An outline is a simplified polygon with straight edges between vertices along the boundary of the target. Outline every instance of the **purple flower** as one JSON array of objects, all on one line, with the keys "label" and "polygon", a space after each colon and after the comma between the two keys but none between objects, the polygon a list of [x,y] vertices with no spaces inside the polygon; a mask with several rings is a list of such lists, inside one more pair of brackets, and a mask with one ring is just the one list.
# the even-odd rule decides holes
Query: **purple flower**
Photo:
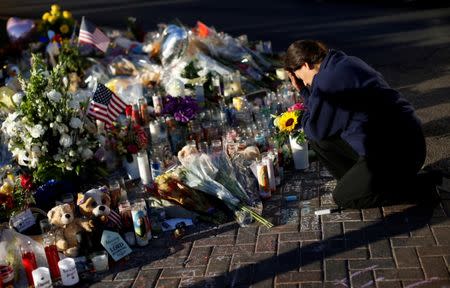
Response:
[{"label": "purple flower", "polygon": [[189,96],[183,97],[177,97],[167,96],[165,104],[163,110],[163,114],[170,115],[174,116],[175,120],[181,122],[186,123],[193,119],[196,115],[199,109],[196,100]]}]

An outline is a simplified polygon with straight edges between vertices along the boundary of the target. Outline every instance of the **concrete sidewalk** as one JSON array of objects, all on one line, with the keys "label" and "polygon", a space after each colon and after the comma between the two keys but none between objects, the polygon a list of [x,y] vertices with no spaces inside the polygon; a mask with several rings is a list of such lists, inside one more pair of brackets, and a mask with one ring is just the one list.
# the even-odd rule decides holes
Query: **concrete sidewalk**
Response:
[{"label": "concrete sidewalk", "polygon": [[[147,247],[135,251],[128,262],[114,269],[118,272],[98,276],[98,282],[89,287],[308,287],[450,287],[450,186],[448,180],[440,191],[443,202],[432,211],[422,211],[412,205],[390,206],[377,209],[347,210],[329,215],[315,216],[314,211],[318,209],[336,207],[330,194],[336,183],[315,161],[308,171],[288,174],[286,182],[280,191],[264,204],[264,215],[277,225],[269,230],[255,224],[243,228],[234,223],[214,227],[202,225],[191,230],[184,238],[177,240],[167,237],[155,240]],[[286,201],[285,196],[297,195],[298,201]]]}]

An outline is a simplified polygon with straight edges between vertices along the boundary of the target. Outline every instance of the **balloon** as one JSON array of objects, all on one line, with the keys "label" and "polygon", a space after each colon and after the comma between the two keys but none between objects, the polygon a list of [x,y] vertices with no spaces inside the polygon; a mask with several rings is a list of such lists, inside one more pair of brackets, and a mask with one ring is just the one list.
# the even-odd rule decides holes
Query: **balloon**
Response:
[{"label": "balloon", "polygon": [[7,87],[3,86],[4,87],[0,87],[0,107],[4,107],[8,109],[6,110],[12,111],[16,108],[15,107],[12,100],[12,96],[16,93],[13,90]]},{"label": "balloon", "polygon": [[162,46],[161,44],[160,56],[163,66],[169,66],[176,63],[184,54],[188,46],[188,34],[185,29],[175,25],[168,25],[165,29],[163,33]]},{"label": "balloon", "polygon": [[12,43],[14,43],[28,40],[34,31],[35,25],[34,21],[29,19],[22,19],[15,17],[10,17],[7,22],[7,32]]}]

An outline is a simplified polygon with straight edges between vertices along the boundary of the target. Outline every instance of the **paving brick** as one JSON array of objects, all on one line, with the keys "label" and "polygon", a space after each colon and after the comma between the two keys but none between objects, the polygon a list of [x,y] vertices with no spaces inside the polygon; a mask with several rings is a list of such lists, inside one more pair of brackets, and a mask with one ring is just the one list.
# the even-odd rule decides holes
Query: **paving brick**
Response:
[{"label": "paving brick", "polygon": [[321,232],[299,232],[295,233],[286,233],[280,234],[280,242],[289,241],[296,241],[315,240],[320,240],[322,235]]},{"label": "paving brick", "polygon": [[396,267],[395,263],[393,259],[367,259],[365,260],[350,260],[348,261],[348,265],[350,270],[357,270],[366,269],[370,267],[374,267],[371,269],[383,269],[394,268]]},{"label": "paving brick", "polygon": [[377,287],[380,288],[402,288],[402,282],[398,281],[376,281]]},{"label": "paving brick", "polygon": [[448,268],[450,268],[450,256],[444,256],[444,259]]},{"label": "paving brick", "polygon": [[417,249],[419,257],[428,256],[445,256],[450,255],[450,246],[431,246],[427,247],[418,247]]},{"label": "paving brick", "polygon": [[236,239],[236,243],[237,245],[244,244],[252,244],[256,243],[256,238],[258,231],[258,227],[252,226],[248,227],[245,227],[239,228]]},{"label": "paving brick", "polygon": [[276,253],[272,253],[268,252],[270,253],[264,253],[244,254],[235,254],[233,258],[232,257],[232,261],[234,264],[247,263],[256,263],[262,261],[267,260],[271,258],[276,257]]},{"label": "paving brick", "polygon": [[390,258],[392,257],[390,244],[388,239],[382,239],[369,244],[370,256],[370,258]]},{"label": "paving brick", "polygon": [[410,280],[423,279],[424,277],[422,270],[417,268],[408,268],[406,269],[376,269],[375,272],[376,278],[382,278],[385,280]]},{"label": "paving brick", "polygon": [[276,283],[291,283],[310,282],[319,282],[323,281],[323,276],[321,271],[308,271],[294,272],[290,272],[280,273],[280,274],[276,276]]},{"label": "paving brick", "polygon": [[433,237],[433,235],[430,228],[427,224],[424,224],[424,227],[421,227],[411,231],[411,237]]},{"label": "paving brick", "polygon": [[407,238],[403,237],[401,238],[391,238],[391,242],[393,247],[416,247],[431,246],[435,246],[436,242],[433,237],[413,237]]},{"label": "paving brick", "polygon": [[336,222],[338,223],[323,223],[322,225],[323,235],[323,239],[336,238],[343,238],[343,230],[342,223]]},{"label": "paving brick", "polygon": [[269,234],[267,235],[259,235],[257,240],[256,247],[256,252],[272,252],[276,253],[277,249],[278,234]]},{"label": "paving brick", "polygon": [[[275,286],[277,287],[275,288],[300,288],[300,284],[279,284]],[[253,286],[251,287],[253,288]]]},{"label": "paving brick", "polygon": [[188,268],[164,268],[160,276],[160,278],[173,278],[192,277],[199,277],[204,276],[206,268],[207,267],[192,267]]},{"label": "paving brick", "polygon": [[322,222],[322,223],[329,222],[344,222],[361,221],[361,213],[359,212],[343,212],[339,213],[334,213],[326,215],[321,216]]},{"label": "paving brick", "polygon": [[128,288],[132,286],[133,285],[133,281],[119,281],[110,283],[106,282],[100,282],[89,286],[89,287],[100,288],[112,288],[110,287],[119,288]]},{"label": "paving brick", "polygon": [[188,257],[190,253],[192,245],[192,243],[190,242],[185,242],[187,243],[183,243],[170,247],[170,256],[173,257]]},{"label": "paving brick", "polygon": [[300,251],[301,257],[301,264],[300,271],[311,271],[322,270],[323,262],[324,256],[323,258],[325,246],[319,243],[315,242],[306,241],[301,243],[301,247]]},{"label": "paving brick", "polygon": [[450,287],[450,282],[449,280],[431,279],[425,279],[427,280],[411,281],[402,281],[403,285],[404,288],[413,288],[417,287],[424,288],[446,288]]},{"label": "paving brick", "polygon": [[228,274],[231,262],[232,256],[226,255],[222,256],[218,256],[212,257],[209,259],[209,263],[207,266],[207,268],[205,276],[210,277],[224,275],[226,276]]},{"label": "paving brick", "polygon": [[362,248],[364,249],[355,249],[338,252],[327,251],[326,254],[327,258],[334,259],[346,259],[344,260],[353,259],[368,259],[369,257],[369,253],[367,248]]},{"label": "paving brick", "polygon": [[394,257],[396,261],[398,269],[399,268],[421,267],[420,266],[420,265],[417,254],[415,248],[394,248],[393,251]]},{"label": "paving brick", "polygon": [[440,217],[438,218],[431,218],[429,221],[429,225],[430,223],[431,227],[449,227],[450,225],[450,217]]},{"label": "paving brick", "polygon": [[179,286],[180,282],[181,279],[162,279],[160,278],[156,284],[155,288],[174,288]]},{"label": "paving brick", "polygon": [[299,225],[297,224],[283,224],[285,225],[280,225],[272,227],[273,228],[267,229],[266,227],[262,226],[259,227],[259,234],[276,234],[287,233],[298,232],[299,230]]},{"label": "paving brick", "polygon": [[229,287],[247,287],[252,284],[253,280],[254,272],[254,265],[252,264],[239,264],[237,265],[233,265],[230,274],[230,283]]},{"label": "paving brick", "polygon": [[324,267],[325,281],[332,281],[346,279],[348,280],[348,273],[347,262],[344,260],[326,260],[324,264]]},{"label": "paving brick", "polygon": [[154,287],[160,274],[161,270],[155,269],[151,269],[153,270],[143,270],[139,271],[139,272],[134,283],[133,288],[147,288]]},{"label": "paving brick", "polygon": [[211,253],[213,248],[211,247],[193,247],[189,256],[186,262],[186,267],[201,266],[206,266],[209,260],[209,257]]},{"label": "paving brick", "polygon": [[370,229],[379,223],[380,222],[368,221],[358,221],[356,222],[345,222],[344,224],[344,228],[345,232],[351,231],[352,232],[355,230],[365,230]]},{"label": "paving brick", "polygon": [[[274,277],[270,277],[272,278],[265,279],[254,284],[249,287],[253,288],[270,288],[274,287],[274,281],[275,281]],[[295,284],[294,287],[297,287]],[[280,287],[279,285],[276,287]]]},{"label": "paving brick", "polygon": [[323,288],[323,284],[322,283],[312,282],[304,282],[299,285],[300,288]]},{"label": "paving brick", "polygon": [[346,247],[349,249],[351,249],[367,245],[367,241],[365,235],[366,234],[362,231],[356,230],[348,232],[347,231],[344,235],[344,238],[346,243]]},{"label": "paving brick", "polygon": [[441,245],[450,245],[450,227],[433,227],[432,230],[438,244]]},{"label": "paving brick", "polygon": [[450,278],[449,270],[448,269],[443,257],[422,257],[421,259],[422,265],[426,278],[438,277],[439,278],[443,279]]},{"label": "paving brick", "polygon": [[297,267],[297,270],[300,265],[300,243],[298,242],[280,242],[278,245],[278,259],[281,267]]},{"label": "paving brick", "polygon": [[224,236],[222,237],[212,237],[196,240],[194,243],[194,247],[205,246],[213,246],[230,245],[234,245],[235,243],[235,236]]},{"label": "paving brick", "polygon": [[355,274],[358,272],[355,272],[350,275],[350,279],[351,287],[362,287],[367,288],[371,287],[374,288],[376,287],[375,280],[373,276],[373,271],[361,271],[361,273]]},{"label": "paving brick", "polygon": [[381,220],[383,216],[382,215],[380,208],[370,208],[368,209],[362,209],[362,219],[365,221],[370,221]]},{"label": "paving brick", "polygon": [[139,268],[131,268],[133,269],[128,269],[124,271],[118,272],[115,278],[114,277],[114,281],[120,281],[135,280],[135,279],[138,274],[139,270]]},{"label": "paving brick", "polygon": [[225,246],[219,246],[213,247],[213,250],[211,256],[231,255],[236,254],[249,254],[247,255],[253,254],[255,249],[255,245],[253,244],[245,245]]},{"label": "paving brick", "polygon": [[169,258],[160,259],[143,266],[141,269],[143,270],[160,268],[171,267],[183,267],[186,260],[186,257],[167,257]]}]

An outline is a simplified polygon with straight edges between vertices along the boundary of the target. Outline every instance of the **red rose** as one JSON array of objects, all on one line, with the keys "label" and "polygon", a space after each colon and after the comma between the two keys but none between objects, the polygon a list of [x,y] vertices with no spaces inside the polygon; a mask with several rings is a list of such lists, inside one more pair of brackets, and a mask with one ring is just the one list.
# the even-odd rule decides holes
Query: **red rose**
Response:
[{"label": "red rose", "polygon": [[31,175],[23,174],[21,176],[20,174],[21,186],[26,190],[30,190],[33,186],[32,179]]},{"label": "red rose", "polygon": [[127,149],[128,153],[134,154],[138,153],[138,149],[137,145],[131,144],[127,146]]},{"label": "red rose", "polygon": [[126,116],[130,116],[131,118],[132,112],[132,107],[131,105],[127,105],[125,109],[125,112]]}]

